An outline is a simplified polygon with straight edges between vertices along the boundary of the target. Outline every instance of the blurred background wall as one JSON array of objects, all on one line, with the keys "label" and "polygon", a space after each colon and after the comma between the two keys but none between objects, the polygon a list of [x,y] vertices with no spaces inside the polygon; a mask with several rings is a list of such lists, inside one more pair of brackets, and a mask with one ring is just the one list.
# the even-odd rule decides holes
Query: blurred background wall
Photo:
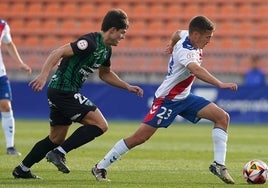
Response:
[{"label": "blurred background wall", "polygon": [[[251,66],[251,58],[254,54],[260,57],[260,67],[267,76],[268,68],[266,60],[268,55],[268,1],[264,0],[153,0],[71,0],[0,0],[0,8],[1,18],[6,20],[10,24],[12,36],[24,61],[30,65],[34,71],[32,76],[28,77],[21,73],[3,47],[2,51],[9,77],[14,82],[27,82],[37,74],[49,53],[55,48],[72,41],[81,35],[93,31],[99,31],[102,18],[110,8],[120,8],[126,11],[130,20],[130,26],[125,40],[121,41],[119,46],[113,48],[112,67],[122,78],[128,81],[146,84],[159,84],[163,79],[167,70],[168,55],[163,52],[172,33],[178,29],[187,29],[190,19],[197,15],[206,15],[216,23],[216,30],[210,44],[204,50],[203,66],[219,78],[225,81],[234,81],[240,85],[244,85],[244,75]],[[100,83],[95,73],[87,82],[91,83]],[[194,85],[201,86],[205,84],[198,80]]]}]

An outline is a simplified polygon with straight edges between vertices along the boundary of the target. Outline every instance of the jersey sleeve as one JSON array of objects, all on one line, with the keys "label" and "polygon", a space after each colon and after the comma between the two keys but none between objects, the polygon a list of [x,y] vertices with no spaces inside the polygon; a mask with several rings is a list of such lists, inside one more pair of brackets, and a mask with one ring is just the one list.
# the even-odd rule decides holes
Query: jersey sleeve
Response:
[{"label": "jersey sleeve", "polygon": [[[85,57],[89,57],[90,54],[93,54],[93,56],[96,56],[92,53],[99,53],[100,49],[97,49],[97,43],[96,41],[97,33],[90,33],[85,35],[84,35],[79,38],[75,41],[70,43],[72,49],[75,55],[83,56]],[[108,68],[111,64],[110,60],[111,54],[111,47],[108,48],[104,50],[107,53],[104,53],[104,56],[106,56],[102,59],[106,59],[105,60],[101,62],[103,63],[100,65],[104,66],[108,66]],[[102,50],[99,55],[103,53],[103,51]]]},{"label": "jersey sleeve", "polygon": [[3,35],[2,42],[7,44],[12,42],[12,37],[11,36],[10,29],[9,25],[5,22],[5,25],[3,31]]},{"label": "jersey sleeve", "polygon": [[199,56],[196,52],[195,50],[190,50],[181,48],[180,50],[175,51],[174,55],[173,56],[174,62],[175,62],[185,67],[190,63],[198,63],[196,64],[200,65],[199,60],[200,57]]},{"label": "jersey sleeve", "polygon": [[73,50],[74,54],[82,54],[80,53],[87,55],[85,54],[89,54],[93,52],[96,48],[96,44],[92,38],[84,36],[81,37],[75,41],[70,43],[71,46]]},{"label": "jersey sleeve", "polygon": [[188,30],[181,30],[179,34],[180,38],[183,39],[185,38],[189,35],[188,32],[189,34]]},{"label": "jersey sleeve", "polygon": [[188,30],[183,30],[180,32],[180,36],[181,38],[176,45],[174,52],[174,56],[177,62],[185,67],[190,63],[197,63],[199,66],[200,64],[200,54],[196,51],[199,51],[193,47],[190,42],[189,37]]},{"label": "jersey sleeve", "polygon": [[199,65],[200,65],[199,60],[199,55],[194,51],[187,50],[185,53],[185,55],[183,63],[185,67],[190,63],[195,63]]}]

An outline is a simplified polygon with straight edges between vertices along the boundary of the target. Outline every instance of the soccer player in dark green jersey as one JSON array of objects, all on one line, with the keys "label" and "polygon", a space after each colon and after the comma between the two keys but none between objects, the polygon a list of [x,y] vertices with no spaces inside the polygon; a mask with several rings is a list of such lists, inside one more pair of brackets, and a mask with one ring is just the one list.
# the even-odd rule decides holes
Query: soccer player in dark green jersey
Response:
[{"label": "soccer player in dark green jersey", "polygon": [[[72,150],[77,148],[91,141],[95,138],[103,134],[108,128],[108,124],[101,112],[90,100],[79,92],[83,84],[91,73],[98,69],[100,79],[113,86],[124,89],[135,93],[139,96],[143,96],[143,91],[140,87],[131,85],[120,79],[110,68],[111,63],[110,59],[112,52],[111,46],[117,46],[120,40],[124,39],[129,25],[127,14],[123,11],[119,9],[111,9],[105,16],[102,23],[100,32],[94,32],[86,34],[80,37],[75,41],[64,45],[53,51],[46,60],[39,75],[29,84],[35,92],[41,91],[45,85],[51,70],[58,64],[58,68],[48,84],[47,94],[50,111],[50,135],[36,143],[32,149],[22,161],[20,165],[15,168],[12,173],[15,178],[34,179],[41,178],[31,173],[30,168],[45,157],[48,161],[53,163],[61,172],[66,173],[71,172],[65,162],[65,155]],[[77,122],[83,125],[75,130],[71,136],[66,139],[67,132],[73,122]]]}]

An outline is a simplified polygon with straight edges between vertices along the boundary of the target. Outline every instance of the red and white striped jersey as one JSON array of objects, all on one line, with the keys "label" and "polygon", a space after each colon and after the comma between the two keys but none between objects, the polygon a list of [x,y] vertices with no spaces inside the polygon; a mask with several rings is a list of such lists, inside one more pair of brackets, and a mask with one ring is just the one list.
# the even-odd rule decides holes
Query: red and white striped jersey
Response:
[{"label": "red and white striped jersey", "polygon": [[168,72],[164,80],[155,93],[155,98],[167,98],[173,100],[178,100],[186,98],[189,94],[195,77],[187,68],[188,63],[196,63],[200,66],[202,59],[202,49],[197,49],[190,43],[188,31],[184,30],[180,32],[180,39],[175,45],[168,64]]}]

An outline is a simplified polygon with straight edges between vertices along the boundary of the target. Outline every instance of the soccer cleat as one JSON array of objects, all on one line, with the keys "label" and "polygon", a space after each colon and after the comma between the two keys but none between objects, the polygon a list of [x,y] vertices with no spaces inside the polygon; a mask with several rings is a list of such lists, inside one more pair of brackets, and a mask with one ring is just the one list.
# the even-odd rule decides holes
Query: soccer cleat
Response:
[{"label": "soccer cleat", "polygon": [[92,169],[91,171],[93,175],[96,179],[98,181],[102,181],[111,182],[109,181],[111,180],[106,177],[107,173],[108,172],[104,169],[98,169],[96,164]]},{"label": "soccer cleat", "polygon": [[22,154],[20,152],[16,151],[17,150],[13,147],[8,147],[7,150],[7,154],[10,155],[15,155],[19,156]]},{"label": "soccer cleat", "polygon": [[233,184],[235,183],[233,179],[228,172],[227,168],[223,165],[221,165],[217,163],[215,161],[210,165],[209,169],[214,175],[218,176],[221,180],[227,184]]},{"label": "soccer cleat", "polygon": [[67,166],[66,166],[65,162],[66,160],[64,154],[63,154],[57,150],[53,150],[51,151],[46,154],[46,158],[48,162],[52,162],[58,169],[60,171],[64,173],[69,173],[70,171],[69,167]]},{"label": "soccer cleat", "polygon": [[31,173],[31,171],[26,171],[28,172],[23,171],[20,166],[16,166],[18,167],[15,167],[12,173],[12,174],[14,177],[15,178],[30,179],[42,179],[42,178]]}]

